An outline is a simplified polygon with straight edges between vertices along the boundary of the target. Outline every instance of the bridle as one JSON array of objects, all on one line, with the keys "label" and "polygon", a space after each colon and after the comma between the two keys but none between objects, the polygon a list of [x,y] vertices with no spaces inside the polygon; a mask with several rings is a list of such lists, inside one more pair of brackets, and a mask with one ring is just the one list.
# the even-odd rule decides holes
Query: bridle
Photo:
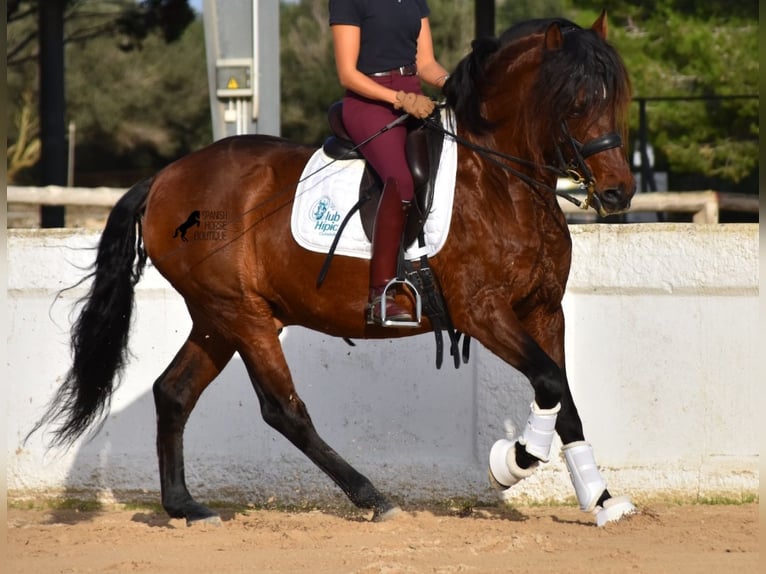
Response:
[{"label": "bridle", "polygon": [[[596,194],[596,179],[585,160],[594,155],[621,146],[623,138],[617,133],[612,131],[583,143],[571,136],[565,119],[561,123],[562,141],[556,141],[556,154],[559,165],[540,165],[528,160],[500,152],[471,142],[445,127],[433,115],[423,120],[427,126],[450,137],[460,144],[478,153],[491,163],[512,174],[535,188],[542,188],[555,194],[585,210],[592,206],[601,216],[605,215],[601,202]],[[586,192],[585,200],[581,200],[557,188],[536,180],[505,162],[510,162],[524,166],[533,167],[553,173],[559,177],[569,179]],[[571,149],[571,160],[566,160],[561,144]]]},{"label": "bridle", "polygon": [[567,177],[587,191],[586,200],[574,203],[585,210],[592,206],[600,215],[604,215],[600,199],[595,193],[596,183],[595,177],[585,161],[589,157],[622,145],[622,138],[617,132],[610,132],[594,138],[583,144],[570,135],[566,121],[561,121],[561,130],[573,153],[572,159],[567,163],[561,151],[561,145],[557,143],[556,150],[560,166],[567,166],[565,171]]}]

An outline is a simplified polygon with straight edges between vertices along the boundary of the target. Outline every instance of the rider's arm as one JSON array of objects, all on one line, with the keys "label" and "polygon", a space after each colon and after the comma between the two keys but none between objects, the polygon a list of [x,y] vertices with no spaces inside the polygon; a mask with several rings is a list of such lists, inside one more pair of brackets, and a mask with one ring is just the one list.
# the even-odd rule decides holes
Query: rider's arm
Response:
[{"label": "rider's arm", "polygon": [[427,17],[421,19],[421,28],[417,43],[417,54],[416,59],[418,74],[422,81],[439,88],[443,86],[448,76],[448,73],[435,58],[429,20]]},{"label": "rider's arm", "polygon": [[360,48],[360,28],[356,26],[335,24],[332,28],[336,68],[340,84],[345,88],[365,97],[376,100],[384,101],[392,104],[396,102],[396,91],[379,84],[357,69],[357,64]]}]

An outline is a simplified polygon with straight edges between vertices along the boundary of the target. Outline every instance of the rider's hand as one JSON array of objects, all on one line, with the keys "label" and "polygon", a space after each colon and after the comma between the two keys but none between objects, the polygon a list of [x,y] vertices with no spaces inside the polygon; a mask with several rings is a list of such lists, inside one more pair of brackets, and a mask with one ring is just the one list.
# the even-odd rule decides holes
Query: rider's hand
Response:
[{"label": "rider's hand", "polygon": [[402,109],[407,113],[416,118],[423,119],[429,116],[433,110],[435,106],[434,102],[426,96],[420,94],[410,93],[406,93],[403,91],[399,91],[396,96],[396,101],[393,107],[398,110]]}]

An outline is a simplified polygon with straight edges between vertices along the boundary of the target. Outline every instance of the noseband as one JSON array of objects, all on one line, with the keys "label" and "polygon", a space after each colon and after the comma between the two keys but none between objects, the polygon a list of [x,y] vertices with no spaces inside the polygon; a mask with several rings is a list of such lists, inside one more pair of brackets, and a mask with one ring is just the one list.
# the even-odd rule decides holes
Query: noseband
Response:
[{"label": "noseband", "polygon": [[564,158],[560,144],[557,144],[557,153],[561,170],[571,180],[588,192],[584,201],[577,201],[577,205],[583,209],[587,209],[592,205],[597,212],[601,213],[601,206],[599,198],[595,195],[596,179],[584,160],[599,153],[622,145],[622,138],[618,133],[612,132],[596,137],[583,144],[570,135],[566,121],[561,121],[561,128],[565,141],[572,150],[572,159],[567,162]]}]

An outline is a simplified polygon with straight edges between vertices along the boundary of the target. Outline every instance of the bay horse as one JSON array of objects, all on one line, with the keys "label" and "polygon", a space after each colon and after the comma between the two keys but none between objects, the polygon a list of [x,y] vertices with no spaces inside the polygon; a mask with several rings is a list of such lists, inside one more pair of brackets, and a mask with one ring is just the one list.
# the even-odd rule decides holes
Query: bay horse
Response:
[{"label": "bay horse", "polygon": [[[336,256],[322,287],[315,285],[325,255],[301,249],[291,235],[291,206],[300,173],[316,149],[275,137],[248,134],[221,140],[180,159],[129,190],[112,209],[100,239],[89,290],[72,331],[73,365],[35,429],[52,424],[52,445],[70,444],[104,418],[125,363],[135,288],[148,259],[184,298],[192,320],[191,334],[153,386],[162,505],[169,516],[193,522],[219,520],[215,513],[193,499],[185,483],[183,437],[186,421],[202,393],[238,351],[259,400],[262,418],[289,440],[334,481],[357,507],[372,510],[373,521],[390,517],[398,508],[319,436],[291,378],[278,335],[282,326],[299,325],[342,338],[389,338],[430,331],[428,318],[416,329],[391,329],[366,323],[369,265],[366,259]],[[587,29],[562,18],[533,20],[516,25],[497,38],[477,40],[443,87],[447,107],[456,120],[453,136],[459,145],[453,212],[447,241],[430,262],[456,330],[471,337],[527,377],[535,394],[522,435],[496,441],[489,455],[489,479],[502,492],[548,459],[554,432],[558,433],[580,508],[595,515],[599,525],[635,511],[628,497],[612,497],[599,471],[579,417],[566,376],[562,302],[571,262],[571,237],[555,194],[557,177],[570,176],[582,182],[590,205],[604,215],[627,210],[636,187],[622,146],[631,86],[621,58],[608,40],[605,12]],[[187,242],[173,238],[177,226],[197,211],[218,225],[192,230]]]}]

